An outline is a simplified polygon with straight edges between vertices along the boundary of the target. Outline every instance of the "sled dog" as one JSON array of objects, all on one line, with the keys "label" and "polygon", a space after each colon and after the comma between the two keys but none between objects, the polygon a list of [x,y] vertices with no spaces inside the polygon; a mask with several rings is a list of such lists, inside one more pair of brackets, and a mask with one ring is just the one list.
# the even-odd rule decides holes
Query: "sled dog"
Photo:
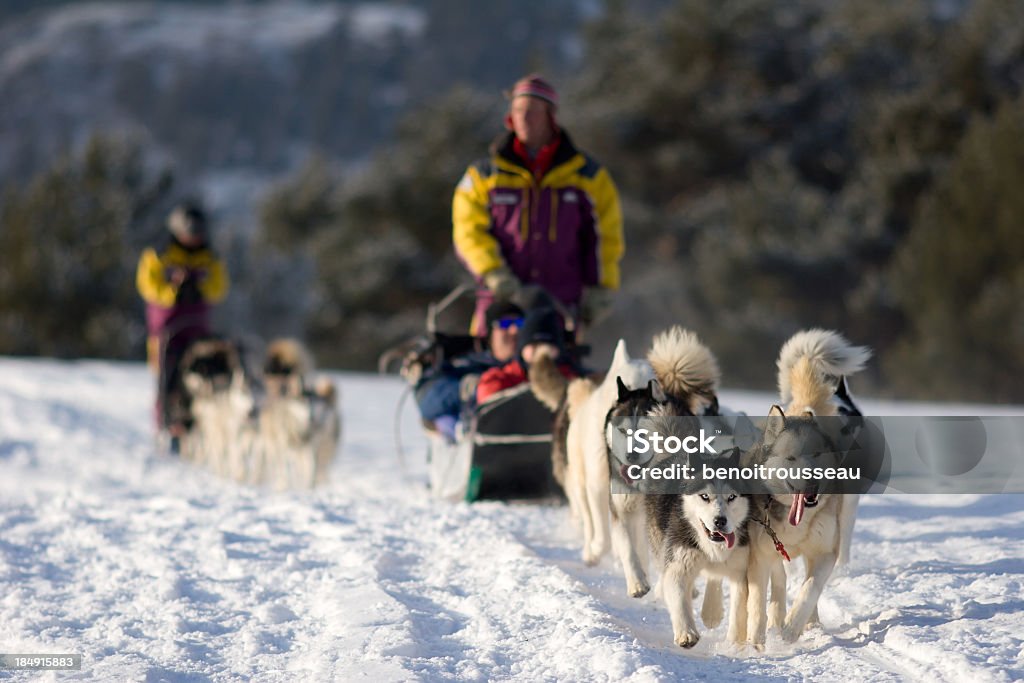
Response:
[{"label": "sled dog", "polygon": [[326,483],[330,464],[334,459],[340,437],[340,418],[338,414],[336,388],[325,378],[312,382],[313,364],[309,353],[301,343],[293,339],[279,339],[271,343],[267,351],[263,369],[264,385],[266,393],[259,419],[259,456],[253,478],[255,483],[268,483],[279,489],[294,487],[312,487]]},{"label": "sled dog", "polygon": [[565,475],[567,463],[566,441],[570,421],[580,405],[596,384],[589,378],[568,379],[562,375],[557,366],[556,359],[549,354],[540,354],[528,368],[528,377],[531,391],[540,402],[554,412],[554,418],[552,432],[552,472],[555,479],[564,492],[566,488]]},{"label": "sled dog", "polygon": [[[616,405],[620,383],[630,388],[644,387],[654,376],[650,365],[642,359],[631,359],[624,340],[620,339],[616,347],[611,365],[602,382],[594,387],[576,383],[570,389],[567,403],[571,406],[578,400],[578,406],[569,424],[566,439],[567,462],[565,476],[566,493],[572,510],[579,517],[583,533],[582,560],[589,565],[596,564],[608,549],[609,527],[610,487],[608,449],[605,433],[608,415]],[[641,587],[630,587],[631,593],[640,591]]]},{"label": "sled dog", "polygon": [[[748,625],[751,639],[757,647],[764,644],[766,626],[780,626],[785,640],[794,642],[810,622],[818,622],[817,602],[839,558],[847,556],[859,497],[853,494],[823,493],[821,481],[785,481],[785,490],[758,497],[756,518],[767,523],[752,525],[752,549],[749,576],[749,604]],[[815,420],[816,416],[860,415],[848,393],[845,377],[861,370],[871,354],[868,348],[852,346],[844,337],[833,331],[813,329],[797,333],[783,346],[777,363],[780,398],[786,409],[772,405],[761,443],[750,452],[751,461],[771,467],[830,467],[840,463],[832,426]],[[807,574],[787,615],[785,571],[782,558],[768,532],[770,526],[791,558],[803,556]],[[765,601],[769,575],[771,579],[771,606],[767,615]]]},{"label": "sled dog", "polygon": [[722,620],[721,579],[727,579],[730,584],[728,639],[738,643],[746,640],[747,602],[747,570],[750,552],[748,522],[752,509],[749,496],[738,494],[726,481],[710,480],[690,484],[684,494],[646,496],[643,503],[647,514],[647,529],[652,550],[661,568],[661,592],[671,618],[675,643],[686,648],[694,646],[700,637],[693,615],[694,582],[702,574],[707,577],[709,593],[716,585],[715,596],[705,596],[702,617],[707,627],[715,627]]},{"label": "sled dog", "polygon": [[[612,545],[622,564],[629,595],[639,598],[649,591],[650,586],[646,575],[647,563],[647,535],[644,531],[644,494],[637,492],[628,474],[630,465],[638,464],[634,456],[612,447],[616,429],[615,418],[651,416],[691,416],[717,414],[718,404],[716,393],[720,375],[717,362],[710,350],[700,342],[695,334],[676,325],[655,337],[647,358],[656,380],[644,388],[631,390],[619,382],[617,400],[606,420],[604,431],[613,491],[610,500]],[[618,483],[625,483],[627,487],[617,488]]]},{"label": "sled dog", "polygon": [[183,440],[182,455],[220,475],[243,481],[246,477],[247,459],[252,440],[252,428],[250,419],[254,406],[253,392],[245,372],[237,346],[227,340],[212,337],[198,340],[189,346],[182,358],[182,380],[191,408],[194,424]]}]

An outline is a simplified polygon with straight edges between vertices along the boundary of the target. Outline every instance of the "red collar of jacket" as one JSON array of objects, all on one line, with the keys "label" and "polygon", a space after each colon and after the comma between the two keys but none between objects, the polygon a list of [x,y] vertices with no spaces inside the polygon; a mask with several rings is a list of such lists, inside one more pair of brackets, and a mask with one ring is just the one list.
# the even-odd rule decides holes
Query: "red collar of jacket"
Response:
[{"label": "red collar of jacket", "polygon": [[[529,154],[519,154],[515,147],[518,140],[513,132],[505,132],[498,136],[490,145],[490,154],[500,158],[510,163],[523,168],[532,173],[537,163],[529,162]],[[553,145],[552,156],[544,173],[569,161],[580,153],[572,143],[572,139],[564,128],[559,128],[557,140],[552,140],[548,145]],[[533,176],[537,178],[543,177],[543,174]]]},{"label": "red collar of jacket", "polygon": [[544,176],[550,168],[561,143],[561,135],[556,134],[549,143],[545,145],[532,157],[523,143],[516,137],[513,141],[513,151],[522,161],[524,165],[533,175],[538,180]]}]

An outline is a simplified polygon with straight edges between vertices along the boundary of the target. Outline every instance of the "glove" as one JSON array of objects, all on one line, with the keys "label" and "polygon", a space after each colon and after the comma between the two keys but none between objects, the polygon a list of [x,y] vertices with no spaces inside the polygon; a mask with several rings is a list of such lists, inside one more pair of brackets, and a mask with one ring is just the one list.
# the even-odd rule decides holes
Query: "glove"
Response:
[{"label": "glove", "polygon": [[483,277],[484,284],[493,294],[495,299],[499,301],[506,301],[515,297],[518,293],[521,287],[521,283],[511,272],[507,267],[501,266],[486,273]]},{"label": "glove", "polygon": [[613,299],[613,291],[600,287],[588,287],[584,289],[580,304],[580,317],[584,323],[591,324],[605,317],[610,311]]}]

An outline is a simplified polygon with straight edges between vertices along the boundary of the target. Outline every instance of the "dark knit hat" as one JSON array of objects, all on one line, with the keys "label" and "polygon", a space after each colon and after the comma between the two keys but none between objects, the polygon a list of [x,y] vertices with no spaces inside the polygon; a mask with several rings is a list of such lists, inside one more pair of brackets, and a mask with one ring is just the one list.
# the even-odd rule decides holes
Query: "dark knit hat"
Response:
[{"label": "dark knit hat", "polygon": [[515,317],[522,318],[525,314],[521,307],[510,301],[496,301],[487,308],[485,314],[485,318],[486,326],[489,332],[493,324],[500,319],[508,317]]},{"label": "dark knit hat", "polygon": [[564,347],[564,326],[562,320],[556,311],[551,308],[538,308],[530,311],[527,315],[518,337],[517,344],[520,354],[525,346],[536,343],[546,343],[554,345],[561,351]]},{"label": "dark knit hat", "polygon": [[548,81],[538,74],[531,74],[522,78],[515,83],[512,89],[508,94],[510,100],[520,96],[532,96],[546,101],[552,105],[552,108],[557,108],[558,104],[558,95],[555,89]]},{"label": "dark knit hat", "polygon": [[174,208],[167,219],[167,228],[178,239],[192,237],[205,238],[207,234],[207,223],[205,213],[197,205],[190,203],[182,203]]}]

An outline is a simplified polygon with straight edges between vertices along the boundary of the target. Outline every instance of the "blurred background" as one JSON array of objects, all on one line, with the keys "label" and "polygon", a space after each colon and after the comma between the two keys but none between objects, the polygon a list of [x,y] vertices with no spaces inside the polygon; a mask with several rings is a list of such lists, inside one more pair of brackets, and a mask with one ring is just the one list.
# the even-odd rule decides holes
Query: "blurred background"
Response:
[{"label": "blurred background", "polygon": [[220,331],[237,336],[295,335],[308,340],[323,367],[370,369],[381,350],[423,330],[425,306],[467,277],[452,255],[449,201],[466,165],[481,156],[502,125],[503,90],[528,71],[544,72],[561,93],[560,121],[579,145],[609,167],[623,197],[627,244],[622,289],[610,318],[588,332],[598,367],[620,335],[640,354],[654,332],[676,322],[695,330],[720,358],[726,387],[772,388],[778,347],[794,332],[809,325],[836,328],[877,355],[855,388],[878,395],[995,402],[1024,400],[1024,3],[1019,0],[607,0],[469,0],[272,2],[3,0],[0,17],[0,354],[143,359],[144,326],[133,273],[141,249],[162,239],[167,211],[182,197],[199,198],[211,213],[215,246],[227,257],[234,286],[217,319]]}]

